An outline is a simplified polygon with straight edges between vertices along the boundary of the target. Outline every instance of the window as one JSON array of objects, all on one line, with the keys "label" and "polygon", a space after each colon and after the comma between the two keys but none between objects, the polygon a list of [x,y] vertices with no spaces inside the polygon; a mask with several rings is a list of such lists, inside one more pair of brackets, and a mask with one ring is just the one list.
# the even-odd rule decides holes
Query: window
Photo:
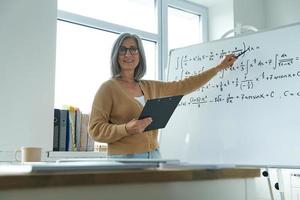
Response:
[{"label": "window", "polygon": [[202,42],[202,32],[200,24],[201,20],[200,15],[194,14],[175,8],[169,6],[168,9],[168,33],[169,31],[168,38],[169,50],[175,48],[191,45],[193,44]]},{"label": "window", "polygon": [[134,28],[139,29],[145,31],[156,33],[157,31],[156,21],[155,2],[154,0],[110,0],[105,2],[97,0],[76,0],[76,2],[73,0],[62,0],[58,2],[58,9],[84,16],[110,22],[116,24],[121,24],[125,26]]},{"label": "window", "polygon": [[[92,102],[95,94],[100,85],[111,77],[110,68],[110,53],[113,43],[117,37],[117,34],[62,21],[57,21],[57,52],[56,65],[55,92],[55,107],[59,108],[63,105],[72,105],[80,108],[81,111],[85,113],[89,113],[91,108]],[[146,79],[156,79],[157,70],[156,69],[155,59],[156,43],[143,40],[143,43],[147,57],[147,72],[145,76]]]},{"label": "window", "polygon": [[173,0],[111,0],[106,2],[95,0],[63,0],[58,2],[57,43],[56,75],[55,86],[55,107],[60,108],[64,105],[72,105],[80,108],[83,113],[89,113],[94,96],[97,90],[102,83],[111,77],[110,70],[110,55],[113,42],[121,32],[132,32],[138,34],[142,39],[145,49],[147,61],[147,71],[144,79],[163,79],[164,72],[167,64],[168,49],[175,48],[201,42],[205,39],[206,31],[206,10],[200,6],[183,1]]},{"label": "window", "polygon": [[116,38],[117,34],[101,31],[83,26],[61,21],[58,21],[57,26],[57,49],[55,91],[55,106],[60,107],[65,104],[72,105],[80,108],[82,112],[86,113],[90,112],[92,102],[96,91],[103,80],[107,80],[111,77],[110,72],[110,51],[111,45]]}]

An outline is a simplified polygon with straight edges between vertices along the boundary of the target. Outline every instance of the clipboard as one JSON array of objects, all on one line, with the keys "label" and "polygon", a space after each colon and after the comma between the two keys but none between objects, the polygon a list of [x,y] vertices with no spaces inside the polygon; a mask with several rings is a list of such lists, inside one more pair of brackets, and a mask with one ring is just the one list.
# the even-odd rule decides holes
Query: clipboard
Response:
[{"label": "clipboard", "polygon": [[180,95],[176,96],[172,96],[160,98],[152,99],[147,100],[143,110],[140,115],[138,119],[143,119],[149,117],[153,118],[152,119],[152,123],[148,126],[146,127],[144,131],[146,131],[163,128],[166,126],[169,120],[180,101],[182,99],[183,95]]}]

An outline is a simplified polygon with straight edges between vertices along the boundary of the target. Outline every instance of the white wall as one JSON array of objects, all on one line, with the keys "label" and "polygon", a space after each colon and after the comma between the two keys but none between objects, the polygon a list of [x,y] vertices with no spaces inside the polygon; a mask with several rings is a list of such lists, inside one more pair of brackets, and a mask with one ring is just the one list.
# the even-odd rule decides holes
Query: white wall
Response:
[{"label": "white wall", "polygon": [[[237,24],[246,25],[252,25],[260,30],[273,28],[293,23],[300,22],[300,0],[284,0],[286,1],[278,0],[217,0],[211,1],[199,0],[200,1],[193,0],[193,2],[197,2],[203,5],[208,7],[209,13],[209,41],[219,39],[227,31],[233,29]],[[217,3],[212,3],[215,1]]]},{"label": "white wall", "polygon": [[265,0],[266,16],[265,15],[266,21],[266,28],[272,28],[289,24],[293,23],[300,22],[300,0]]},{"label": "white wall", "polygon": [[300,0],[284,0],[286,1],[278,0],[250,0],[252,1],[246,0],[234,0],[234,24],[239,23],[243,25],[250,25],[254,26],[260,30],[273,28],[293,23],[300,22]]},{"label": "white wall", "polygon": [[255,27],[260,30],[261,29],[265,27],[265,20],[266,22],[265,15],[265,1],[259,0],[254,0],[248,1],[250,0],[234,0],[234,24],[249,25],[251,25]]},{"label": "white wall", "polygon": [[53,106],[54,102],[55,49],[56,29],[56,0],[1,0],[0,5],[0,87],[0,108],[1,112],[0,119],[0,134],[1,138],[0,143],[0,162],[7,151],[12,151],[21,146],[40,146],[47,150],[52,149]]},{"label": "white wall", "polygon": [[228,0],[219,3],[210,7],[208,7],[209,21],[209,41],[220,39],[223,34],[228,31],[234,28],[234,24],[233,5],[233,0]]}]

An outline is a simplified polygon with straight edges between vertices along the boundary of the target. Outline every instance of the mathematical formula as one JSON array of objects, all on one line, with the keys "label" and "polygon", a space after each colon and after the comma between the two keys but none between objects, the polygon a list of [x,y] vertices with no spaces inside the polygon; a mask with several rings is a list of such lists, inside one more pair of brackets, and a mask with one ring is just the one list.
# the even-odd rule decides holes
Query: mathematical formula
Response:
[{"label": "mathematical formula", "polygon": [[[231,103],[244,102],[273,99],[296,98],[300,98],[300,89],[295,91],[288,88],[280,89],[280,91],[273,89],[269,89],[268,91],[260,90],[262,84],[269,84],[273,82],[285,82],[283,81],[296,82],[300,79],[300,63],[299,56],[292,56],[285,52],[282,53],[276,52],[267,57],[260,57],[258,52],[262,51],[263,47],[247,45],[244,41],[241,48],[234,47],[234,49],[226,51],[222,49],[218,52],[212,52],[200,55],[181,55],[176,57],[174,62],[175,66],[173,66],[175,71],[174,80],[182,80],[190,76],[199,74],[205,71],[208,63],[214,63],[220,60],[227,54],[232,53],[237,55],[246,50],[249,50],[237,60],[235,65],[220,72],[214,80],[215,81],[209,81],[207,84],[200,88],[189,97],[182,100],[179,106],[186,106],[197,105],[199,108],[201,104],[216,103]],[[227,76],[232,73],[238,74],[236,76]],[[208,91],[214,91],[212,96]],[[230,92],[234,90],[234,93]]]}]

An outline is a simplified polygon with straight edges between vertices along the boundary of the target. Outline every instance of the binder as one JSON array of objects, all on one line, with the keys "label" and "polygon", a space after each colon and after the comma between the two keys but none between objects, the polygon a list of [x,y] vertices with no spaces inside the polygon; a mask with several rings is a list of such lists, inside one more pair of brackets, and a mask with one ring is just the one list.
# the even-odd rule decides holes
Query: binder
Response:
[{"label": "binder", "polygon": [[58,109],[54,109],[54,127],[53,132],[54,130],[53,135],[53,151],[59,151],[59,138],[60,132],[59,134],[60,130],[60,110]]},{"label": "binder", "polygon": [[81,122],[80,137],[80,151],[89,151],[87,150],[88,142],[88,137],[89,137],[88,133],[88,129],[89,115],[87,114],[82,114],[81,118]]},{"label": "binder", "polygon": [[59,146],[59,151],[66,151],[67,149],[67,137],[69,130],[69,111],[67,110],[60,110],[60,129]]},{"label": "binder", "polygon": [[146,127],[144,131],[146,131],[163,128],[166,126],[169,120],[180,101],[182,99],[183,95],[179,95],[177,96],[172,96],[160,98],[152,99],[147,100],[143,110],[138,119],[143,119],[149,117],[153,118],[152,119],[152,123],[148,126]]},{"label": "binder", "polygon": [[75,134],[76,124],[76,108],[72,106],[68,106],[69,116],[69,123],[67,135],[66,150],[69,151],[74,151],[76,148],[75,138],[76,138]]},{"label": "binder", "polygon": [[76,151],[80,151],[80,140],[81,134],[80,136],[81,126],[81,112],[78,108],[76,111],[75,129],[75,137]]}]

